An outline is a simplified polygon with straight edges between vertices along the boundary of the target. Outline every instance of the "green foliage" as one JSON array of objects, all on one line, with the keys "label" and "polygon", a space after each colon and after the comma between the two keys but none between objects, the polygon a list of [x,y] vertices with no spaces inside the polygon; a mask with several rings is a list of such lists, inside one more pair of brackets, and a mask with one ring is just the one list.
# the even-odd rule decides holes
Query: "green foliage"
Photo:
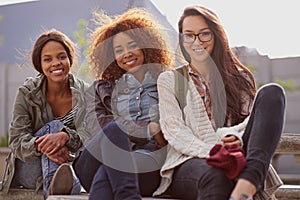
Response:
[{"label": "green foliage", "polygon": [[[283,81],[278,78],[279,77],[275,77],[274,80],[274,82],[282,86],[285,90],[290,91],[295,91],[300,90],[300,85],[295,86],[294,83],[295,85],[295,80],[290,79],[286,81]],[[252,73],[257,72],[258,72],[258,68],[256,66],[248,65],[246,66]],[[257,82],[257,88],[259,88],[265,84],[267,83],[263,82]]]},{"label": "green foliage", "polygon": [[81,47],[85,47],[85,49],[88,43],[87,39],[86,38],[86,28],[88,24],[88,22],[86,20],[82,19],[80,19],[77,24],[77,25],[79,29],[79,30],[74,32],[73,34],[75,38],[76,39],[78,44]]},{"label": "green foliage", "polygon": [[263,85],[267,83],[264,82],[257,82],[257,88],[259,88],[263,86]]},{"label": "green foliage", "polygon": [[8,131],[7,131],[5,136],[1,136],[0,139],[0,147],[8,147]]},{"label": "green foliage", "polygon": [[[295,80],[291,79],[287,80],[288,81],[283,81],[277,77],[275,77],[274,80],[274,82],[280,85],[284,88],[284,90],[292,92],[297,91],[299,91],[300,89],[300,85],[295,86],[294,83],[295,85]],[[264,82],[258,82],[257,84],[257,88],[259,88],[265,84],[267,83]]]},{"label": "green foliage", "polygon": [[245,66],[253,73],[257,72],[258,70],[256,66],[248,65],[249,66]]},{"label": "green foliage", "polygon": [[274,82],[277,83],[282,86],[285,90],[289,91],[293,91],[300,90],[300,85],[295,86],[295,80],[290,79],[286,81],[283,81],[281,80],[277,77],[275,77]]},{"label": "green foliage", "polygon": [[[84,19],[80,19],[77,23],[78,30],[73,32],[73,35],[76,40],[78,45],[82,51],[84,56],[87,57],[88,46],[88,42],[86,29],[88,25],[88,21]],[[79,69],[75,69],[79,72],[78,73],[77,75],[87,81],[89,81],[92,79],[90,74],[90,70],[87,61],[87,59],[83,59],[85,60],[79,67]]]},{"label": "green foliage", "polygon": [[89,74],[90,73],[89,69],[90,70],[87,63],[86,62],[82,64],[79,70],[79,73],[82,74]]}]

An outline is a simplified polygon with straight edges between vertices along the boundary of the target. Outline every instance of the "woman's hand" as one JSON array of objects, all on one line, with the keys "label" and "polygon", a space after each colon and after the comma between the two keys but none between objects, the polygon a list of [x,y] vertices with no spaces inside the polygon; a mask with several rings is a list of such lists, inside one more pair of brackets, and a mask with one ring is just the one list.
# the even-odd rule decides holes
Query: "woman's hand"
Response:
[{"label": "woman's hand", "polygon": [[241,146],[241,142],[236,136],[232,135],[228,135],[226,136],[220,140],[224,143],[224,146],[231,146],[235,144]]},{"label": "woman's hand", "polygon": [[65,146],[63,146],[63,147],[59,149],[59,150],[52,154],[48,153],[50,154],[45,154],[48,158],[59,165],[63,163],[69,162],[68,161],[70,156],[68,150],[69,149]]},{"label": "woman's hand", "polygon": [[63,147],[65,146],[65,144],[69,139],[69,137],[67,133],[63,132],[59,132],[57,133],[47,134],[38,138],[35,142],[37,146],[37,150],[41,152],[46,155],[48,154],[52,155],[53,154]]},{"label": "woman's hand", "polygon": [[162,132],[160,128],[160,125],[159,124],[154,122],[150,122],[149,124],[149,128],[151,136],[153,136],[153,138],[154,138],[156,142],[156,146],[159,148],[160,148],[168,144],[168,143],[163,136]]}]

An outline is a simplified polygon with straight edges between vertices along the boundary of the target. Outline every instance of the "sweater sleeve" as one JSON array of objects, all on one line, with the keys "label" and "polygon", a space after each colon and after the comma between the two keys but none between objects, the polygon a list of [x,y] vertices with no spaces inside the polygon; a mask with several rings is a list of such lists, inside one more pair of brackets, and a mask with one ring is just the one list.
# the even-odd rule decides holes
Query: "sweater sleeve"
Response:
[{"label": "sweater sleeve", "polygon": [[[174,79],[174,75],[172,71],[166,71],[159,76],[158,83],[159,105],[160,118],[160,122],[161,128],[165,138],[172,147],[177,151],[183,154],[195,157],[201,157],[207,154],[212,147],[212,143],[207,143],[204,138],[199,137],[198,135],[194,133],[191,127],[187,126],[183,118],[183,115],[178,102],[175,95]],[[200,113],[200,110],[195,111]],[[201,131],[208,131],[206,130],[198,130]]]},{"label": "sweater sleeve", "polygon": [[241,142],[241,145],[243,145],[243,142],[242,137],[246,128],[250,116],[248,116],[244,121],[239,124],[238,124],[234,126],[228,127],[224,127],[217,129],[217,134],[221,135],[220,136],[220,138],[226,137],[228,135],[233,135],[237,137]]}]

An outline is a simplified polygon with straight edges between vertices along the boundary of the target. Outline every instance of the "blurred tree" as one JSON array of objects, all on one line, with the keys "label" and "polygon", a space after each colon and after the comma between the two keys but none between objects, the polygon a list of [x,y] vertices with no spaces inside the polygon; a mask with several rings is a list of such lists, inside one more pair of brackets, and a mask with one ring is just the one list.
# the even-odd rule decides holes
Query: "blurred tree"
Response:
[{"label": "blurred tree", "polygon": [[8,134],[8,130],[4,136],[0,136],[0,147],[8,147],[8,136],[9,138]]},{"label": "blurred tree", "polygon": [[82,47],[87,47],[88,41],[87,43],[86,34],[86,27],[88,26],[88,22],[84,19],[80,19],[77,24],[77,25],[79,29],[79,30],[74,32],[73,34],[78,43],[79,46]]},{"label": "blurred tree", "polygon": [[91,82],[93,78],[90,72],[90,71],[87,60],[88,41],[87,37],[87,33],[88,21],[84,19],[80,19],[77,23],[78,30],[73,32],[73,35],[76,40],[76,42],[78,45],[83,56],[83,61],[80,65],[73,69],[77,71],[77,76],[88,82]]},{"label": "blurred tree", "polygon": [[257,72],[258,70],[256,66],[250,65],[245,66],[253,73]]},{"label": "blurred tree", "polygon": [[[274,82],[282,86],[285,90],[289,91],[293,91],[300,90],[300,85],[295,86],[295,80],[291,79],[290,79],[286,81],[284,81],[277,77],[275,77],[274,80]],[[257,67],[255,66],[247,65],[249,66],[245,66],[253,73],[258,71]],[[257,87],[259,88],[265,84],[267,83],[263,82],[257,82]]]},{"label": "blurred tree", "polygon": [[277,77],[275,77],[274,82],[277,83],[282,86],[285,90],[290,91],[295,91],[300,90],[300,85],[295,85],[295,80],[291,79],[287,80],[288,81],[283,81]]}]

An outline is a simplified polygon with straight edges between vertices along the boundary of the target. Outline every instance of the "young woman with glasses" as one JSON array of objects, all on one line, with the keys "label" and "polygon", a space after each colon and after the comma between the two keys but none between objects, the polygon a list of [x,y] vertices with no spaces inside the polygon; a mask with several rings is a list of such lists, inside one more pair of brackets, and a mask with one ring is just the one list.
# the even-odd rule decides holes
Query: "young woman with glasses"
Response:
[{"label": "young woman with glasses", "polygon": [[[162,179],[161,184],[155,195],[169,194],[175,198],[185,199],[222,200],[263,199],[274,198],[274,193],[281,183],[270,162],[278,143],[283,129],[285,108],[285,95],[283,89],[278,84],[268,84],[257,91],[252,73],[243,65],[239,61],[230,49],[223,27],[215,14],[210,10],[201,6],[192,6],[185,9],[178,23],[179,31],[179,40],[181,51],[187,63],[185,67],[188,73],[187,82],[186,104],[182,110],[176,95],[174,72],[170,71],[163,72],[159,77],[158,82],[160,117],[160,125],[165,138],[169,144],[169,148],[167,158],[161,170]],[[237,177],[230,179],[221,168],[210,166],[206,161],[210,151],[217,144],[221,144],[229,148],[235,146],[242,146],[247,163],[246,166]]]}]

